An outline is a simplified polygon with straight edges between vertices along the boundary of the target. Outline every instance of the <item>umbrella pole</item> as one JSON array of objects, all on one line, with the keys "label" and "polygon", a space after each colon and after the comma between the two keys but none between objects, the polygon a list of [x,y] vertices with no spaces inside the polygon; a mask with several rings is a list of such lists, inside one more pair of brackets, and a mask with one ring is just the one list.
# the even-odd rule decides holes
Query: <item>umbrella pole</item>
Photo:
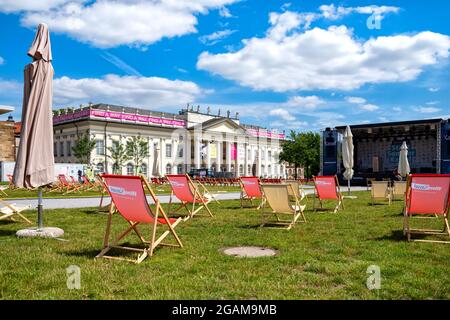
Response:
[{"label": "umbrella pole", "polygon": [[39,187],[38,190],[38,204],[37,208],[38,214],[38,230],[42,230],[43,228],[43,215],[42,194],[42,187]]},{"label": "umbrella pole", "polygon": [[348,195],[350,195],[350,178],[348,181]]}]

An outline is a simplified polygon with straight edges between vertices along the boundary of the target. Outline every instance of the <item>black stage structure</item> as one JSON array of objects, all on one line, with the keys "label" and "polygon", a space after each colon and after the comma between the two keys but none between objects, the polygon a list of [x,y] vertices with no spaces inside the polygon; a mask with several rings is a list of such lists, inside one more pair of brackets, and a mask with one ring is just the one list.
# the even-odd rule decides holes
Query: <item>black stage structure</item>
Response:
[{"label": "black stage structure", "polygon": [[[412,173],[450,173],[450,119],[428,119],[424,120],[354,125],[350,126],[353,135],[354,149],[354,177],[351,184],[358,185],[365,184],[368,178],[374,178],[378,180],[389,178],[393,179],[398,165],[399,154],[402,143],[406,141],[408,148],[408,157]],[[342,182],[342,174],[345,170],[342,163],[341,150],[342,139],[346,126],[339,126],[334,128],[327,128],[321,131],[321,157],[320,169],[322,175],[337,175]]]}]

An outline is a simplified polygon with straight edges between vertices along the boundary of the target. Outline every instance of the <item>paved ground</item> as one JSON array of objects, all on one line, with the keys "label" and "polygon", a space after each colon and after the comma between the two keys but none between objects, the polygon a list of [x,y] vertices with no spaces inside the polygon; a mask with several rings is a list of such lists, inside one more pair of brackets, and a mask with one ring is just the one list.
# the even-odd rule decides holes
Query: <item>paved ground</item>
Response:
[{"label": "paved ground", "polygon": [[[94,207],[98,206],[100,201],[100,197],[90,197],[86,198],[65,198],[47,199],[43,199],[44,208],[48,209],[69,208],[75,208]],[[228,192],[224,193],[214,193],[214,194],[218,200],[228,200],[239,199],[241,193],[237,192]],[[33,208],[37,206],[37,199],[15,199],[13,200],[8,200],[9,203],[15,203],[19,205],[31,205]],[[158,197],[162,203],[169,203],[169,195],[160,195]],[[311,194],[314,192],[312,186],[305,186],[305,190],[307,194]],[[351,187],[351,191],[360,191],[367,190],[366,187]],[[110,198],[106,197],[104,201],[104,205],[110,204]],[[347,188],[345,187],[340,188],[345,196],[347,193]],[[151,202],[150,198],[148,202]]]}]

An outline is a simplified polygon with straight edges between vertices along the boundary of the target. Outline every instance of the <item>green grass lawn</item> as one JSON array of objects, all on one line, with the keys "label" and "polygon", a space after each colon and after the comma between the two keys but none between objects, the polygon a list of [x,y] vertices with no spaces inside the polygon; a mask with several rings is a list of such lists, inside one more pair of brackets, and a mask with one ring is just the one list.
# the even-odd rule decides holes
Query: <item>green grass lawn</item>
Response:
[{"label": "green grass lawn", "polygon": [[[79,197],[96,197],[101,196],[101,192],[94,190],[89,191],[73,192],[66,194],[59,192],[44,192],[43,195],[44,198],[56,198]],[[17,190],[6,190],[7,196],[0,195],[3,199],[12,199],[33,198],[37,198],[37,190],[15,189]],[[206,186],[209,191],[217,193],[228,192],[240,192],[240,186]],[[163,185],[152,185],[152,188],[156,194],[170,194],[171,189],[167,183]]]},{"label": "green grass lawn", "polygon": [[[90,209],[45,210],[45,225],[61,227],[65,230],[65,241],[37,239],[17,239],[14,233],[25,225],[17,223],[0,222],[0,299],[409,299],[450,299],[450,245],[426,243],[407,243],[402,236],[402,204],[399,200],[390,205],[369,206],[369,192],[357,192],[358,199],[346,201],[346,209],[336,214],[329,212],[305,212],[309,223],[297,225],[289,231],[258,227],[261,217],[256,209],[239,209],[239,201],[222,201],[220,205],[210,204],[215,214],[214,218],[198,217],[179,225],[177,230],[185,249],[160,248],[152,258],[148,258],[139,265],[103,259],[93,259],[101,248],[107,216]],[[279,250],[279,256],[264,258],[238,258],[225,256],[220,252],[221,248],[241,245],[267,246]],[[66,286],[66,268],[74,264],[81,268],[81,290],[69,290]],[[371,264],[381,267],[381,290],[366,289],[367,269]],[[127,225],[118,214],[114,218],[116,233]],[[420,219],[421,224],[426,222],[436,226],[438,219]],[[129,244],[139,244],[136,237],[128,236]],[[25,214],[35,221],[35,211]]]}]

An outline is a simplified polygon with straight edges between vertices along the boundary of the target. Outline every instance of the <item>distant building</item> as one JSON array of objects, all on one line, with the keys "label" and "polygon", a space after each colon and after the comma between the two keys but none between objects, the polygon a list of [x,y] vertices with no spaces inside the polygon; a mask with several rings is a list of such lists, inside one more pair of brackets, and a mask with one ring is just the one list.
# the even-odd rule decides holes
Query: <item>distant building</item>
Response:
[{"label": "distant building", "polygon": [[[8,121],[0,121],[0,161],[10,162],[11,161],[15,161],[15,149],[14,126],[14,122],[10,116]],[[4,106],[0,106],[0,115],[13,111],[13,108],[8,107]]]},{"label": "distant building", "polygon": [[[80,136],[87,134],[96,141],[96,147],[91,156],[91,160],[96,172],[113,172],[113,162],[109,157],[109,149],[120,143],[125,144],[130,137],[139,135],[148,141],[149,155],[142,165],[140,172],[150,177],[157,173],[161,175],[189,172],[196,169],[202,169],[216,176],[231,176],[254,175],[262,177],[286,177],[286,166],[278,162],[278,156],[281,151],[281,141],[285,138],[284,134],[267,130],[259,126],[241,124],[237,115],[231,116],[229,111],[224,115],[213,115],[208,107],[207,112],[200,112],[200,107],[183,109],[177,114],[103,104],[97,104],[76,109],[56,111],[54,118],[54,143],[55,161],[59,163],[74,163],[78,161],[73,154],[72,149]],[[123,174],[132,174],[136,172],[135,163],[130,159],[121,170]]]}]

